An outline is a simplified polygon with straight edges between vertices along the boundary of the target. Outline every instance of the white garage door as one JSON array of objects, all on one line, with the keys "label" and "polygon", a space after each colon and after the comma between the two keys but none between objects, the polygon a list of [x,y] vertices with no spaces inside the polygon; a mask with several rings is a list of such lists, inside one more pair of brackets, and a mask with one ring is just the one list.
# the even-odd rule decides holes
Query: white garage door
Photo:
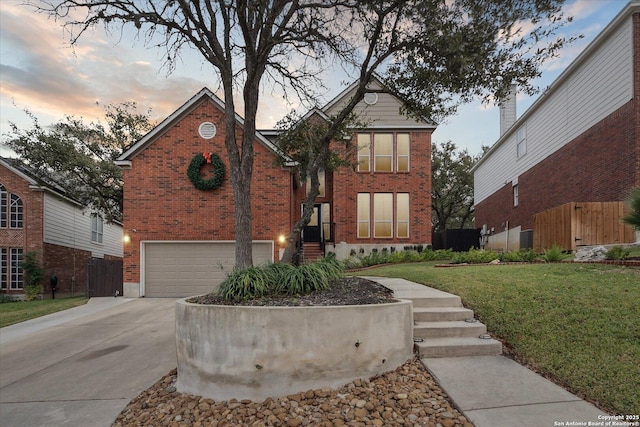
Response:
[{"label": "white garage door", "polygon": [[[144,260],[143,265],[144,275],[145,297],[184,297],[209,293],[220,284],[228,272],[232,270],[235,264],[235,242],[144,242]],[[258,265],[273,260],[273,242],[253,242],[253,256],[254,264]]]}]

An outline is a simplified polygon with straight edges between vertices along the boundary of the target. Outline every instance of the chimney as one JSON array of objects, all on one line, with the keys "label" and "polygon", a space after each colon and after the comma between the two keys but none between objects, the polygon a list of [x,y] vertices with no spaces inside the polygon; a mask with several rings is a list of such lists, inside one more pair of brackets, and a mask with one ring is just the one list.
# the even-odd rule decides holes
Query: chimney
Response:
[{"label": "chimney", "polygon": [[509,94],[505,99],[500,101],[500,137],[502,137],[511,126],[515,123],[516,119],[516,85],[511,85],[511,89]]}]

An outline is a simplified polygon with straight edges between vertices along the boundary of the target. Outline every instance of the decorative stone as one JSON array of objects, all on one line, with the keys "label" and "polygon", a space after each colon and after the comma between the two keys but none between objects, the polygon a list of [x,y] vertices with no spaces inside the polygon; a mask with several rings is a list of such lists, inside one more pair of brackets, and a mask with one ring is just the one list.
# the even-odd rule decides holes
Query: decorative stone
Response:
[{"label": "decorative stone", "polygon": [[577,249],[574,261],[584,262],[589,261],[602,261],[606,259],[607,249],[603,246],[588,246],[580,247]]}]

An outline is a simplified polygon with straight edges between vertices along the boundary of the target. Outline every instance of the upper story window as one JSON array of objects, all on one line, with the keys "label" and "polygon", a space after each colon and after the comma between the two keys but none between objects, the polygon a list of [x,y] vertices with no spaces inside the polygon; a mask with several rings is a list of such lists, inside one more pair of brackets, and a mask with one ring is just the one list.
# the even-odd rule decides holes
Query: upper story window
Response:
[{"label": "upper story window", "polygon": [[103,243],[103,230],[104,222],[102,218],[96,214],[91,215],[91,241],[95,243]]},{"label": "upper story window", "polygon": [[18,195],[7,192],[6,187],[2,184],[0,184],[0,228],[23,228],[24,213],[23,212],[23,204],[22,200]]},{"label": "upper story window", "polygon": [[526,125],[525,125],[518,129],[517,136],[517,157],[519,158],[523,156],[527,153],[526,134]]},{"label": "upper story window", "polygon": [[408,133],[360,133],[357,135],[358,151],[358,172],[369,172],[373,169],[376,172],[409,172],[410,140]]},{"label": "upper story window", "polygon": [[358,171],[363,172],[370,172],[370,160],[371,142],[371,138],[370,134],[365,134],[361,133],[357,135],[358,153]]},{"label": "upper story window", "polygon": [[399,172],[409,172],[409,134],[404,133],[404,134],[396,134],[397,146],[397,161],[396,170]]},{"label": "upper story window", "polygon": [[10,228],[23,228],[23,204],[21,198],[14,194],[10,194]]},{"label": "upper story window", "polygon": [[4,185],[0,184],[0,228],[7,228],[7,220],[8,200],[8,194]]},{"label": "upper story window", "polygon": [[393,134],[374,134],[374,171],[379,172],[392,172],[393,162]]}]

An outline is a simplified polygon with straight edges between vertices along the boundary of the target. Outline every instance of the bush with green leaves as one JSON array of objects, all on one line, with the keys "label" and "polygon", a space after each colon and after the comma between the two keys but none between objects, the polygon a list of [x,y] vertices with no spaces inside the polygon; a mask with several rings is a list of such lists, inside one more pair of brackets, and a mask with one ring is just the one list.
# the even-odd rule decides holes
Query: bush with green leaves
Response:
[{"label": "bush with green leaves", "polygon": [[272,277],[266,267],[250,267],[243,269],[235,269],[230,273],[226,277],[221,284],[218,292],[225,300],[232,301],[240,301],[250,299],[258,298],[274,293]]},{"label": "bush with green leaves", "polygon": [[627,224],[634,228],[635,230],[640,231],[640,187],[633,189],[629,197],[628,201],[630,208],[630,210],[627,215],[624,216],[623,221]]},{"label": "bush with green leaves", "polygon": [[38,260],[36,252],[31,251],[26,253],[24,259],[21,261],[20,266],[24,274],[24,291],[26,300],[29,301],[36,299],[39,295],[43,293],[43,281],[45,273],[40,261]]},{"label": "bush with green leaves", "polygon": [[543,254],[542,259],[547,262],[558,262],[568,257],[568,256],[559,245],[554,245],[549,249],[545,249]]},{"label": "bush with green leaves", "polygon": [[611,260],[623,260],[630,256],[630,250],[624,248],[620,246],[614,246],[607,251],[606,255],[606,259]]},{"label": "bush with green leaves", "polygon": [[220,286],[218,293],[227,301],[239,301],[256,298],[272,296],[283,294],[288,295],[302,295],[329,288],[332,282],[340,277],[344,267],[332,254],[318,261],[297,266],[282,262],[244,269],[234,269],[225,279]]},{"label": "bush with green leaves", "polygon": [[536,260],[538,256],[532,249],[522,249],[518,250],[514,250],[498,254],[501,262],[532,262]]},{"label": "bush with green leaves", "polygon": [[477,264],[488,263],[495,260],[499,258],[498,254],[494,252],[486,250],[480,249],[476,249],[472,248],[467,252],[459,252],[455,253],[451,259],[451,264],[460,264],[464,263],[473,264]]}]

